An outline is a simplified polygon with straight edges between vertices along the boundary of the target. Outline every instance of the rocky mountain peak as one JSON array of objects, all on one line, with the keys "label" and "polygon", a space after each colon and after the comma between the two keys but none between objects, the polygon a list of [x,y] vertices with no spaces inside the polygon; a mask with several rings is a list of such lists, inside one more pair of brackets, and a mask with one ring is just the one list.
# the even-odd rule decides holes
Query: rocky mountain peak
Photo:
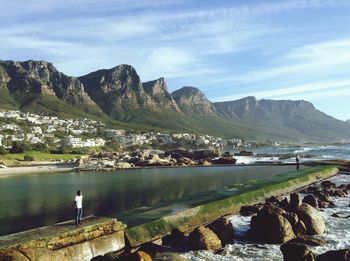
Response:
[{"label": "rocky mountain peak", "polygon": [[209,101],[202,91],[201,92],[198,88],[189,86],[185,86],[180,89],[175,91],[171,94],[174,99],[177,103],[179,107],[183,112],[188,113],[193,113],[197,114],[206,115],[215,114],[215,109],[211,102]]},{"label": "rocky mountain peak", "polygon": [[169,107],[174,110],[179,111],[179,109],[176,102],[168,91],[167,85],[163,77],[160,78],[152,81],[151,81],[143,83],[143,86],[146,93],[151,96],[155,103],[164,106]]},{"label": "rocky mountain peak", "polygon": [[0,64],[9,79],[7,82],[6,86],[9,92],[27,99],[26,94],[45,95],[56,97],[71,105],[76,105],[86,110],[92,109],[95,111],[100,111],[96,104],[92,101],[85,91],[83,86],[77,78],[68,76],[58,71],[51,63],[44,61],[27,60],[22,62],[18,61],[1,61]]},{"label": "rocky mountain peak", "polygon": [[152,99],[145,91],[139,76],[134,68],[129,65],[123,64],[109,69],[99,70],[78,78],[84,85],[89,94],[102,109],[106,113],[118,119],[122,120],[127,118],[128,111],[140,109],[152,103]]}]

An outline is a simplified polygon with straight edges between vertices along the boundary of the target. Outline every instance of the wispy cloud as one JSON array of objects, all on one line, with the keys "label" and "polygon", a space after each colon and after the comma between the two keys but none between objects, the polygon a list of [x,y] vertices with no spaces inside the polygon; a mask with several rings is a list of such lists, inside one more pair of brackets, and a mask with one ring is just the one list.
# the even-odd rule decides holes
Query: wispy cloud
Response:
[{"label": "wispy cloud", "polygon": [[333,92],[342,95],[350,95],[350,80],[339,80],[316,82],[308,84],[303,84],[295,86],[268,90],[264,91],[258,91],[252,92],[242,93],[235,95],[227,95],[219,97],[214,98],[213,101],[223,101],[234,100],[249,96],[255,96],[258,98],[283,99],[291,99],[291,97],[305,97],[309,97],[322,96],[322,93],[326,93]]},{"label": "wispy cloud", "polygon": [[168,78],[170,90],[184,85],[198,85],[209,97],[217,100],[238,98],[247,95],[270,98],[297,97],[313,97],[333,91],[339,95],[345,93],[350,63],[350,36],[346,27],[349,23],[350,2],[345,0],[307,0],[225,1],[169,0],[165,1],[141,0],[14,0],[0,2],[0,35],[2,40],[0,48],[0,59],[42,59],[51,61],[66,74],[78,76],[102,68],[109,68],[122,63],[133,64],[144,81],[162,77]]}]

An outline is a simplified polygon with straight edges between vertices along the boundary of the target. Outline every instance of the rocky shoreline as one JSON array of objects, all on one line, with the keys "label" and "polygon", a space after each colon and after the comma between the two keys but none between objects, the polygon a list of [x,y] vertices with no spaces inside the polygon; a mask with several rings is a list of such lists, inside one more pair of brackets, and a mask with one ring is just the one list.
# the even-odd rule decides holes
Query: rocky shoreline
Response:
[{"label": "rocky shoreline", "polygon": [[233,165],[236,163],[236,159],[229,153],[220,154],[212,150],[198,150],[190,151],[178,149],[180,150],[165,151],[136,151],[129,153],[119,153],[115,152],[111,153],[103,153],[101,152],[90,156],[90,157],[78,160],[78,166],[74,169],[77,171],[106,171],[121,170],[133,168],[158,167],[204,166],[221,165]]},{"label": "rocky shoreline", "polygon": [[[224,216],[209,224],[203,225],[185,233],[174,228],[171,234],[155,242],[142,244],[139,248],[126,250],[122,253],[111,253],[94,258],[93,260],[213,260],[236,260],[236,255],[226,249],[232,246],[254,245],[249,251],[264,251],[271,243],[274,247],[279,243],[284,260],[331,260],[325,259],[329,256],[337,256],[342,258],[332,260],[349,260],[345,258],[350,252],[349,248],[331,252],[327,251],[316,256],[309,247],[326,245],[327,241],[322,237],[327,229],[322,211],[328,208],[336,208],[335,199],[348,197],[350,190],[350,182],[338,185],[328,180],[320,183],[311,185],[281,198],[274,197],[266,198],[264,203],[242,206],[238,217],[251,218],[248,233],[239,233],[231,216]],[[349,218],[349,216],[344,217],[338,214],[339,218]],[[239,260],[248,260],[247,256]],[[281,253],[279,259],[272,260],[281,260]]]}]

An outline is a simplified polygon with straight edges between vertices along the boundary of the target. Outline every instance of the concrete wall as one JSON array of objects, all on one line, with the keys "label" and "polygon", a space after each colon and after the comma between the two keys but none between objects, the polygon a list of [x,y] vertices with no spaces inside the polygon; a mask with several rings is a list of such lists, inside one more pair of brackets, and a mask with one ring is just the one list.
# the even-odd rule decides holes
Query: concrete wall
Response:
[{"label": "concrete wall", "polygon": [[62,223],[47,227],[35,229],[28,231],[7,236],[0,238],[0,261],[6,260],[23,261],[45,260],[60,261],[69,261],[74,260],[78,261],[91,260],[94,256],[103,255],[106,253],[120,250],[125,247],[125,237],[124,230],[126,226],[114,219],[95,217],[89,217],[83,220],[83,226],[79,227],[75,227],[74,223],[70,222]]}]

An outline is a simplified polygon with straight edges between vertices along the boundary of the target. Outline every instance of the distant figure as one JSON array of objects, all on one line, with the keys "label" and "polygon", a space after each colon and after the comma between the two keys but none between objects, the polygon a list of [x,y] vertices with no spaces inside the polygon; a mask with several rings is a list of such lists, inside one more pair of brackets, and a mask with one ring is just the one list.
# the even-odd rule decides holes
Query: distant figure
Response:
[{"label": "distant figure", "polygon": [[296,161],[297,170],[299,170],[300,166],[300,159],[299,154],[297,154],[295,159]]},{"label": "distant figure", "polygon": [[79,191],[81,190],[77,191],[77,195],[75,197],[75,207],[76,213],[75,224],[77,225],[81,224],[82,212],[82,205],[83,197],[81,191]]}]

